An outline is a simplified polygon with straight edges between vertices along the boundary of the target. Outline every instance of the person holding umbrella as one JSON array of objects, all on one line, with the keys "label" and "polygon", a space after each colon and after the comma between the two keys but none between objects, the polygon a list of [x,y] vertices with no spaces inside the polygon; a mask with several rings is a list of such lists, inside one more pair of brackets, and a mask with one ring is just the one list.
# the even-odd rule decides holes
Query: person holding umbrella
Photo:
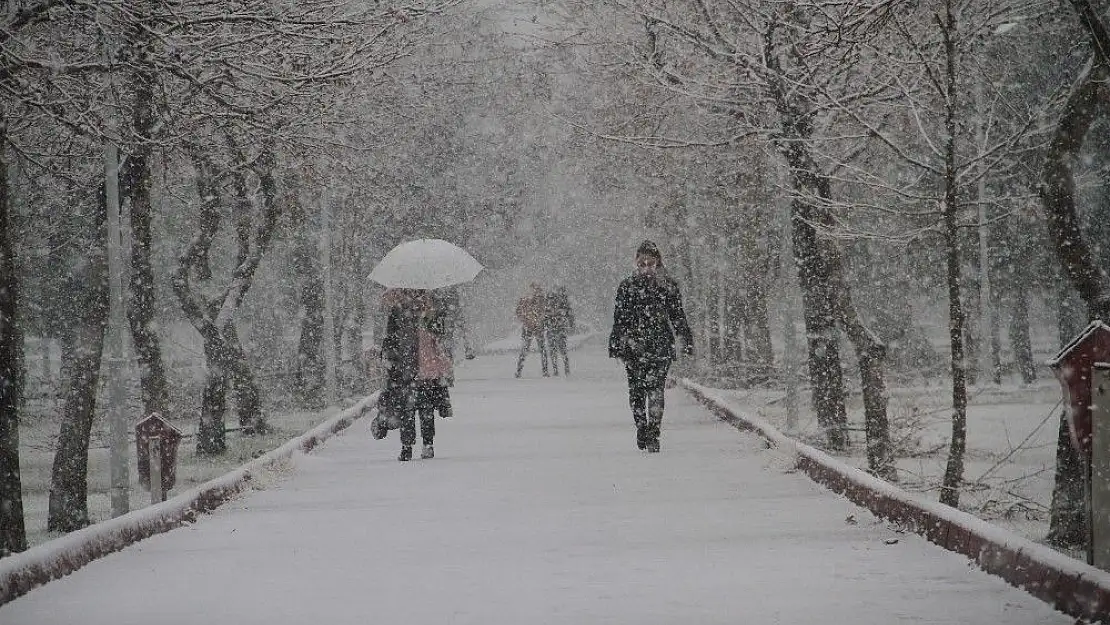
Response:
[{"label": "person holding umbrella", "polygon": [[415,416],[420,411],[421,435],[424,445],[422,458],[433,458],[434,411],[445,417],[451,412],[447,387],[451,374],[451,363],[443,347],[446,323],[442,311],[437,309],[428,291],[449,287],[471,281],[483,267],[463,249],[441,239],[421,239],[400,244],[388,253],[369,275],[370,279],[389,288],[382,300],[388,311],[381,352],[386,381],[379,399],[379,416],[370,427],[374,438],[384,438],[388,429],[400,426],[402,447],[397,460],[410,461],[416,436]]},{"label": "person holding umbrella", "polygon": [[693,337],[683,308],[679,286],[664,270],[660,251],[654,242],[645,240],[636,251],[636,273],[621,282],[616,293],[613,325],[609,340],[609,357],[621,359],[626,367],[630,403],[636,430],[637,448],[656,453],[660,450],[659,438],[664,410],[664,386],[668,370],[676,355],[674,343],[676,331],[683,341],[683,354],[693,356]]}]

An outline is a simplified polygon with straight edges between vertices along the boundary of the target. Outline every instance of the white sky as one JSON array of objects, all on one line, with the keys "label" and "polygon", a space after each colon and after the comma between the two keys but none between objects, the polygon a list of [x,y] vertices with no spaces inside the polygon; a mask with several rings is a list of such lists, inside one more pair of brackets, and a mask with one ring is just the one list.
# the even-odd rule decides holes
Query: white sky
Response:
[{"label": "white sky", "polygon": [[524,379],[513,380],[514,355],[491,355],[463,363],[454,396],[457,417],[438,423],[435,460],[397,463],[398,438],[372,441],[364,418],[309,456],[297,456],[295,469],[188,527],[154,537],[96,562],[0,608],[2,625],[95,625],[225,623],[237,625],[383,623],[576,623],[750,623],[888,625],[892,623],[1050,625],[1074,622],[1040,601],[969,565],[968,561],[912,535],[897,534],[859,508],[788,469],[788,460],[756,439],[719,422],[681,390],[669,390],[661,455],[637,452],[619,364],[605,359],[600,344],[572,353],[574,378],[541,378],[535,354],[526,363]]}]

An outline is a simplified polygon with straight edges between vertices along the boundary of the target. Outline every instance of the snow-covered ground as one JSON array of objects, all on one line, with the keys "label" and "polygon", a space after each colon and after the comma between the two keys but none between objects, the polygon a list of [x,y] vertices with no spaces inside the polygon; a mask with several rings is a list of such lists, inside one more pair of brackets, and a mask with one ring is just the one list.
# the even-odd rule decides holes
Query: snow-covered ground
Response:
[{"label": "snow-covered ground", "polygon": [[[1022,385],[1009,381],[997,387],[989,382],[972,387],[969,392],[967,448],[964,479],[967,483],[961,495],[960,508],[1033,541],[1042,542],[1048,531],[1049,509],[1053,487],[1061,392],[1059,384],[1052,379],[1046,367],[1035,384]],[[935,384],[891,387],[889,409],[893,438],[898,449],[900,487],[936,501],[946,464],[951,427],[951,387]],[[802,413],[796,428],[788,428],[782,391],[735,390],[727,393],[733,400],[784,433],[806,442],[821,444],[824,438],[810,408],[807,390],[799,397]],[[853,445],[849,453],[840,459],[861,469],[867,466],[863,427],[863,409],[857,392],[849,411]]]},{"label": "snow-covered ground", "polygon": [[297,456],[293,471],[190,525],[133,545],[0,608],[3,625],[194,623],[272,624],[397,622],[418,623],[830,623],[834,624],[949,623],[1065,624],[1074,622],[1026,594],[970,566],[964,558],[894,530],[789,468],[788,460],[760,440],[721,423],[678,388],[670,391],[661,455],[636,451],[619,364],[605,359],[602,345],[588,344],[572,354],[574,377],[540,378],[534,355],[521,379],[512,379],[513,355],[485,355],[460,367],[454,398],[456,417],[439,423],[435,459],[398,463],[396,433],[383,441],[372,441],[364,418],[308,456]]},{"label": "snow-covered ground", "polygon": [[[480,348],[480,353],[497,354],[504,354],[509,353],[518,354],[522,344],[521,327],[518,325],[507,335],[497,340],[487,343]],[[584,327],[577,333],[567,337],[568,349],[573,349],[598,335],[598,331],[590,327]],[[529,359],[536,359],[538,355],[535,350],[535,343],[530,344],[530,354]]]}]

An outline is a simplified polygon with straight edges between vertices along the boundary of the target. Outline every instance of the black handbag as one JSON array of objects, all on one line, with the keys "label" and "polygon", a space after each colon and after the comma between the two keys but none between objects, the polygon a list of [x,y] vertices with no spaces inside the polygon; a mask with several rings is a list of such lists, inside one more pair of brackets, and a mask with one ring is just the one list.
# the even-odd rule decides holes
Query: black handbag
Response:
[{"label": "black handbag", "polygon": [[390,430],[399,429],[401,422],[401,413],[406,394],[402,390],[392,386],[381,389],[377,404],[377,414],[371,422],[371,435],[378,440],[384,438]]}]

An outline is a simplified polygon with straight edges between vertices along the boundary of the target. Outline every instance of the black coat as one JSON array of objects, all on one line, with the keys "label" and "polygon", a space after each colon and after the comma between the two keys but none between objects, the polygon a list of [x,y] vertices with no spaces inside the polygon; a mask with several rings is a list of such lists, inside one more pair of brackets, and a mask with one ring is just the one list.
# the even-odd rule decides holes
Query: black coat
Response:
[{"label": "black coat", "polygon": [[440,312],[422,317],[410,304],[390,306],[381,347],[381,357],[386,373],[385,383],[378,404],[380,413],[388,415],[394,423],[415,406],[416,380],[419,368],[419,349],[418,328],[421,323],[439,339],[443,341],[446,331],[446,316]]},{"label": "black coat", "polygon": [[683,308],[679,285],[666,275],[648,276],[637,274],[624,279],[621,283],[616,295],[613,326],[609,341],[609,356],[627,361],[642,360],[673,360],[676,356],[674,344],[676,332],[688,347],[693,345],[693,337]]},{"label": "black coat", "polygon": [[386,373],[386,387],[401,388],[411,386],[414,382],[418,368],[418,345],[417,330],[419,317],[410,305],[392,305],[389,310],[384,334],[381,346],[381,357]]},{"label": "black coat", "polygon": [[569,299],[565,292],[557,291],[548,295],[546,300],[545,324],[548,331],[561,336],[568,335],[575,325],[573,313],[570,306]]},{"label": "black coat", "polygon": [[387,370],[387,387],[405,387],[414,384],[419,368],[419,351],[418,330],[419,324],[423,323],[425,329],[431,332],[442,345],[449,338],[448,317],[446,312],[437,308],[434,312],[422,316],[409,305],[395,305],[390,308],[381,350],[381,357]]}]

